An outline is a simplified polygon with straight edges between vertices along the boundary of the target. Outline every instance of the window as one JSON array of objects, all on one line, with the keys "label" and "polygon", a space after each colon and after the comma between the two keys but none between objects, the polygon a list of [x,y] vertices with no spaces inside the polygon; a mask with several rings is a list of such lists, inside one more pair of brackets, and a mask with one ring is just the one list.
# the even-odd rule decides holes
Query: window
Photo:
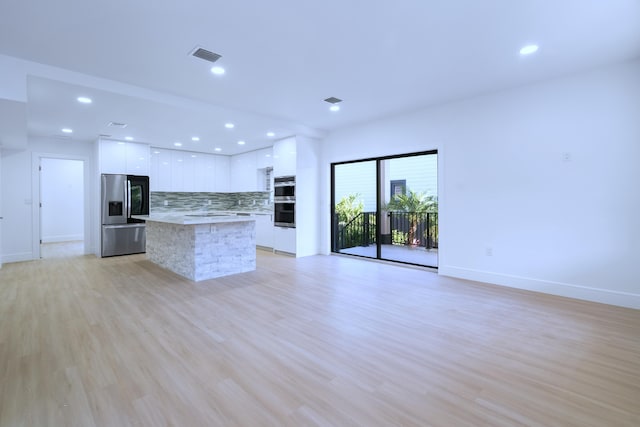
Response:
[{"label": "window", "polygon": [[406,193],[406,180],[402,179],[404,180],[394,180],[390,181],[390,196],[393,197],[397,195],[405,195]]}]

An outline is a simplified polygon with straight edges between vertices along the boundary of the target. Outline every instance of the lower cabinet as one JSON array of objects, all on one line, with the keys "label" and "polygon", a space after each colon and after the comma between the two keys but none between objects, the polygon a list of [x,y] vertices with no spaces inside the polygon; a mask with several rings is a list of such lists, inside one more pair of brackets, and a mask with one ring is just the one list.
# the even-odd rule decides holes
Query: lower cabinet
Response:
[{"label": "lower cabinet", "polygon": [[296,228],[278,227],[273,227],[274,234],[273,235],[274,241],[273,249],[277,251],[283,252],[295,255],[296,253]]},{"label": "lower cabinet", "polygon": [[261,214],[255,214],[256,224],[256,245],[261,247],[272,248],[274,247],[274,235],[273,214],[267,214],[263,215]]}]

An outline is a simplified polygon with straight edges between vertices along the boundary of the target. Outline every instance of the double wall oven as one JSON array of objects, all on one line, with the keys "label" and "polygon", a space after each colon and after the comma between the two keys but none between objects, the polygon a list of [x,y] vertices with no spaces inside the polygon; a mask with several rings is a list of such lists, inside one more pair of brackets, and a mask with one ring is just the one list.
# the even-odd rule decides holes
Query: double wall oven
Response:
[{"label": "double wall oven", "polygon": [[295,176],[274,177],[274,225],[281,227],[295,228]]}]

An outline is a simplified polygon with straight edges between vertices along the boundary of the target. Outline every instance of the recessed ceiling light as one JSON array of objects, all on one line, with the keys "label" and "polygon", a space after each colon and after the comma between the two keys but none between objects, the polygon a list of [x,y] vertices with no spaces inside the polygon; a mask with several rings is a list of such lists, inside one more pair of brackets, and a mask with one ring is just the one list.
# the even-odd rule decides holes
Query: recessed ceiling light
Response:
[{"label": "recessed ceiling light", "polygon": [[128,141],[133,141],[134,138],[130,136],[126,136],[124,139]]},{"label": "recessed ceiling light", "polygon": [[215,66],[211,68],[211,72],[216,75],[223,75],[225,74],[225,70],[223,67],[217,66]]},{"label": "recessed ceiling light", "polygon": [[336,112],[340,110],[340,106],[338,105],[333,105],[329,107],[330,111],[335,112]]},{"label": "recessed ceiling light", "polygon": [[539,48],[539,46],[537,45],[528,45],[523,47],[522,47],[519,52],[522,55],[528,55],[536,52]]},{"label": "recessed ceiling light", "polygon": [[60,130],[64,133],[68,133],[67,134],[73,133],[73,130],[69,128],[63,128]]},{"label": "recessed ceiling light", "polygon": [[77,101],[81,103],[87,104],[91,104],[92,103],[92,99],[87,97],[81,96],[77,98]]},{"label": "recessed ceiling light", "polygon": [[226,123],[225,126],[228,129],[232,129],[236,126],[232,123]]},{"label": "recessed ceiling light", "polygon": [[218,147],[217,147],[213,149],[215,150],[213,151],[220,152],[222,149]]},{"label": "recessed ceiling light", "polygon": [[275,133],[273,132],[268,132],[267,135],[269,137],[274,137],[275,135]]},{"label": "recessed ceiling light", "polygon": [[182,143],[180,142],[174,142],[174,146],[179,147],[183,146],[182,145]]},{"label": "recessed ceiling light", "polygon": [[191,155],[192,158],[196,158],[198,156],[196,155]]},{"label": "recessed ceiling light", "polygon": [[200,138],[196,136],[195,136],[190,139],[193,141],[200,141]]},{"label": "recessed ceiling light", "polygon": [[160,154],[160,151],[157,151],[157,150],[152,153],[154,154]]},{"label": "recessed ceiling light", "polygon": [[245,141],[241,140],[236,143],[239,145],[245,145]]}]

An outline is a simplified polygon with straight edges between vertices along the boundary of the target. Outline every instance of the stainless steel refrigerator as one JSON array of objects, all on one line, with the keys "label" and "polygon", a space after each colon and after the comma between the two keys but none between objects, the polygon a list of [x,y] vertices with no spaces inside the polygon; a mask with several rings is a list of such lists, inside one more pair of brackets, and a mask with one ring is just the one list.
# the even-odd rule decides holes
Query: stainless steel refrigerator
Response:
[{"label": "stainless steel refrigerator", "polygon": [[132,218],[132,215],[149,215],[149,177],[145,176],[112,174],[102,174],[101,179],[101,213],[102,222],[101,245],[101,257],[142,253],[146,251],[146,227],[143,220]]}]

